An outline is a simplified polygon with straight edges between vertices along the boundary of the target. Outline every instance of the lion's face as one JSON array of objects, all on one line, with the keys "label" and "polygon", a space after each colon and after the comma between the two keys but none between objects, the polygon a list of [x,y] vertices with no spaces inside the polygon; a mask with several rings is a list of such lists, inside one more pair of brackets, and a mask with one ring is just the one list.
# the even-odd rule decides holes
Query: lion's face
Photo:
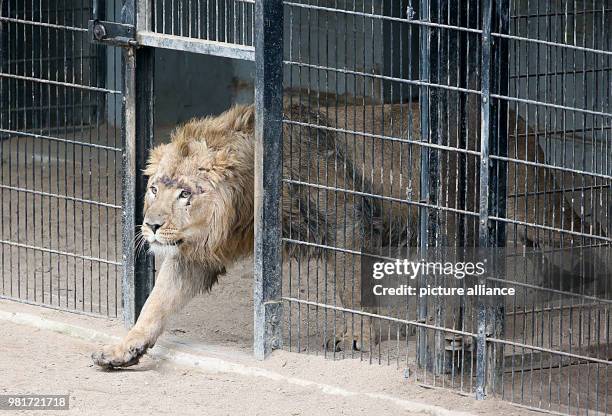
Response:
[{"label": "lion's face", "polygon": [[206,147],[197,144],[190,146],[194,148],[199,147],[195,152],[185,155],[178,152],[173,143],[164,147],[166,152],[154,174],[150,177],[145,198],[145,208],[142,234],[155,254],[170,254],[185,253],[195,250],[214,250],[214,245],[222,241],[235,220],[234,209],[235,190],[231,167],[222,161],[227,159],[224,152],[209,151]]},{"label": "lion's face", "polygon": [[176,251],[183,244],[194,243],[194,231],[202,221],[201,215],[194,216],[194,209],[198,213],[205,208],[203,191],[203,187],[198,179],[187,176],[175,178],[163,174],[151,177],[145,199],[145,214],[142,229],[142,234],[153,251],[159,254]]},{"label": "lion's face", "polygon": [[[203,119],[193,121],[177,129],[173,134],[172,142],[159,146],[152,151],[145,174],[149,176],[144,208],[144,219],[141,230],[142,234],[155,254],[188,256],[193,259],[223,257],[230,251],[239,250],[235,240],[248,240],[253,216],[253,180],[252,137],[240,130],[228,128],[223,124],[213,124],[217,119]],[[241,115],[250,110],[238,108],[232,111]],[[226,118],[232,121],[237,117],[229,118],[233,113],[229,112]]]}]

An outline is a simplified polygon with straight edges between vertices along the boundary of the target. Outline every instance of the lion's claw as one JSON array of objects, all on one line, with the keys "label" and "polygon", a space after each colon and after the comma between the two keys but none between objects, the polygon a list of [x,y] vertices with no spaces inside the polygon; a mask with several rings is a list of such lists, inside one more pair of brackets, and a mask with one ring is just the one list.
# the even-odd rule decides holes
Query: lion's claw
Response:
[{"label": "lion's claw", "polygon": [[91,357],[94,363],[99,366],[106,369],[120,368],[132,366],[138,364],[140,359],[149,347],[145,344],[141,344],[139,345],[134,345],[127,348],[121,346],[107,347],[100,351],[92,353]]}]

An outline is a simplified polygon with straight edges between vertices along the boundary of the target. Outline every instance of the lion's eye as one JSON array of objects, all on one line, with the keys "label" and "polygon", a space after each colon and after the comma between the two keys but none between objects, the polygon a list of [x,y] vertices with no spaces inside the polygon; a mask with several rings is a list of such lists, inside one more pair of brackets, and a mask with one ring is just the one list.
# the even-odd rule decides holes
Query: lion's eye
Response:
[{"label": "lion's eye", "polygon": [[179,197],[185,199],[190,197],[191,196],[191,192],[186,190],[184,190],[180,193]]},{"label": "lion's eye", "polygon": [[149,188],[152,194],[155,195],[157,194],[157,188],[154,186],[152,186]]}]

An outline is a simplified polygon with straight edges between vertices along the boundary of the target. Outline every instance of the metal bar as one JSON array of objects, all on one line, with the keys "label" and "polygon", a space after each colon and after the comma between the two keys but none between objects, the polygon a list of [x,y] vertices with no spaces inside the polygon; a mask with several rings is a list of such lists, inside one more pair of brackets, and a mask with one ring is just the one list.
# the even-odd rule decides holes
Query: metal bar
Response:
[{"label": "metal bar", "polygon": [[317,124],[306,123],[293,120],[282,120],[285,124],[302,126],[346,134],[357,136],[362,136],[368,138],[372,138],[401,143],[412,144],[427,148],[450,151],[478,156],[480,155],[480,152],[472,150],[459,148],[433,143],[421,142],[423,141],[402,138],[371,133],[365,131],[351,130]]},{"label": "metal bar", "polygon": [[342,68],[337,68],[326,66],[288,60],[284,60],[285,64],[293,65],[307,68],[339,73],[347,75],[353,75],[357,77],[371,78],[371,79],[395,82],[418,86],[425,86],[445,90],[461,92],[480,95],[481,91],[464,88],[425,81],[423,79],[417,80],[408,79],[390,76],[382,75],[374,73],[370,73]]},{"label": "metal bar", "polygon": [[588,238],[593,240],[612,241],[612,237],[602,236],[599,235],[558,228],[534,223],[506,218],[490,215],[489,220],[498,222],[502,222],[524,226],[542,230],[553,231],[566,234],[571,235]]},{"label": "metal bar", "polygon": [[[283,61],[287,64],[309,68],[363,77],[388,81],[404,83],[409,85],[426,86],[437,89],[462,92],[479,95],[483,92],[475,90],[448,85],[433,83],[420,80],[412,80],[358,71],[341,68],[336,68],[293,61]],[[595,116],[601,116],[608,117],[612,115],[611,113],[591,110],[545,102],[496,94],[490,94],[490,98],[500,99],[519,103],[528,104],[570,111],[581,114],[587,114]]]},{"label": "metal bar", "polygon": [[87,32],[88,28],[83,28],[70,26],[60,25],[50,23],[19,19],[0,16],[0,20],[5,22],[21,24],[33,26],[43,27],[61,30],[80,32]]},{"label": "metal bar", "polygon": [[[144,198],[147,188],[147,179],[142,173],[146,166],[148,155],[154,144],[154,119],[155,109],[154,80],[155,48],[136,48],[136,95],[135,99],[136,149],[136,168],[137,175],[135,179],[134,208],[135,225],[139,227],[144,221]],[[154,285],[155,273],[154,256],[145,250],[139,250],[135,256],[135,308],[137,317]]]},{"label": "metal bar", "polygon": [[[490,132],[489,155],[508,156],[508,102],[504,100],[490,101]],[[490,214],[500,217],[506,217],[507,186],[506,188],[508,163],[498,160],[494,162],[490,159],[489,167],[490,173],[489,193]],[[507,95],[509,88],[509,48],[507,39],[499,39],[495,42],[491,42],[491,92],[498,92],[502,95]],[[498,387],[502,387],[503,365],[504,356],[503,349],[488,343],[487,382],[487,395],[495,394]],[[501,296],[489,298],[487,337],[492,336],[498,338],[503,337],[505,329],[505,299]],[[509,19],[510,7],[509,0],[495,0],[495,7],[492,22],[492,30],[504,33],[509,33]],[[501,247],[506,245],[506,222],[489,222],[489,246],[494,247]],[[495,270],[500,270],[497,275],[506,276],[500,269],[506,265],[503,260],[494,264]],[[483,165],[480,169],[486,169]]]},{"label": "metal bar", "polygon": [[349,15],[370,19],[399,22],[418,26],[442,29],[448,29],[458,31],[474,33],[480,34],[483,31],[476,29],[444,24],[436,23],[423,19],[423,14],[420,20],[413,20],[409,18],[401,18],[370,13],[353,10],[343,10],[335,8],[331,8],[317,5],[291,2],[286,1],[283,5],[299,8],[328,12],[332,12],[340,14]]},{"label": "metal bar", "polygon": [[63,82],[32,77],[18,75],[7,73],[0,73],[0,78],[9,78],[40,83],[67,87],[90,91],[101,92],[101,93],[120,94],[121,91],[112,90],[108,89],[85,85],[78,84],[74,83]]},{"label": "metal bar", "polygon": [[408,205],[412,205],[424,208],[434,209],[442,211],[446,211],[471,216],[478,216],[479,214],[474,212],[447,207],[418,201],[414,201],[406,199],[392,197],[360,191],[337,187],[333,187],[320,184],[289,179],[283,179],[283,182],[319,189],[341,192],[347,194],[368,197],[377,200],[396,202]]},{"label": "metal bar", "polygon": [[121,152],[124,150],[122,148],[110,147],[111,146],[98,145],[93,143],[64,139],[60,138],[21,131],[2,129],[0,127],[0,133],[30,137],[36,139],[53,141],[61,143],[86,147],[115,152]]},{"label": "metal bar", "polygon": [[96,257],[81,255],[76,254],[59,250],[52,249],[20,243],[7,240],[0,240],[0,245],[6,245],[18,248],[40,251],[41,252],[63,256],[75,258],[83,260],[107,264],[112,265],[116,265],[121,266],[121,263],[114,261]]},{"label": "metal bar", "polygon": [[131,47],[122,50],[122,72],[123,88],[121,133],[124,150],[122,162],[122,248],[123,252],[122,259],[123,263],[122,276],[123,317],[124,325],[131,326],[136,322],[138,313],[136,302],[136,293],[135,276],[136,272],[135,245],[136,216],[135,207],[136,178],[139,172],[136,163],[136,119],[135,115],[136,91],[136,64],[135,49]]},{"label": "metal bar", "polygon": [[191,52],[196,53],[251,61],[255,61],[255,48],[252,46],[247,46],[203,39],[190,38],[152,32],[137,32],[136,38],[139,45]]},{"label": "metal bar", "polygon": [[65,312],[97,318],[101,318],[108,319],[110,313],[107,315],[76,309],[76,305],[74,305],[74,309],[64,306],[55,306],[51,304],[28,300],[29,299],[19,298],[13,297],[0,294],[0,299],[5,300],[12,301],[29,305],[40,307],[47,309],[55,310]]},{"label": "metal bar", "polygon": [[600,55],[612,56],[612,51],[605,50],[601,49],[596,49],[563,43],[555,42],[523,37],[501,33],[491,33],[491,37],[492,36],[499,38],[538,44],[547,46],[558,47],[575,51],[585,52]]},{"label": "metal bar", "polygon": [[30,189],[18,187],[11,186],[0,184],[0,189],[4,189],[36,195],[44,196],[59,199],[76,202],[87,204],[115,209],[121,209],[121,206],[112,204],[105,203],[97,201],[57,194],[53,193],[38,191]]},{"label": "metal bar", "polygon": [[136,27],[136,32],[145,32],[151,30],[151,24],[153,13],[153,8],[156,1],[154,0],[136,0],[137,3],[136,8],[137,10],[135,23]]},{"label": "metal bar", "polygon": [[[154,69],[154,49],[129,47],[123,50],[122,59],[123,84],[122,119],[122,134],[125,147],[123,173],[123,261],[124,325],[129,326],[134,324],[154,284],[154,258],[145,251],[135,252],[135,243],[137,228],[143,221],[143,206],[147,183],[141,172],[145,169],[148,153],[153,144],[154,93],[153,85]],[[130,0],[124,4],[123,16],[128,20],[121,23],[135,24],[137,13],[135,0]]]},{"label": "metal bar", "polygon": [[[419,33],[420,44],[419,55],[419,78],[421,82],[430,83],[431,45],[431,29],[427,27],[421,27]],[[420,140],[427,143],[433,142],[430,138],[430,91],[428,86],[422,85],[419,90],[420,120]],[[431,203],[430,182],[430,154],[434,155],[425,148],[421,148],[420,163],[420,192],[419,199],[420,203],[435,205],[435,202]],[[429,210],[425,207],[419,207],[419,242],[421,249],[426,249],[432,240],[429,234]],[[429,355],[427,340],[427,331],[421,327],[418,333],[417,350],[417,365],[422,368],[426,368]],[[418,303],[418,320],[424,323],[427,319],[428,309],[428,299],[420,297]],[[430,5],[429,0],[420,0],[419,9],[421,21],[430,22]],[[420,287],[426,287],[427,283],[425,275],[420,275]]]},{"label": "metal bar", "polygon": [[[483,32],[481,38],[481,63],[480,67],[481,73],[481,123],[480,140],[481,154],[479,172],[479,246],[488,248],[490,244],[489,225],[489,186],[490,182],[489,173],[489,147],[491,119],[490,87],[491,53],[492,0],[483,0],[482,21]],[[487,322],[487,306],[485,298],[480,296],[477,300],[477,328],[476,351],[476,400],[484,400],[486,396],[485,388],[486,380],[487,348],[486,338]],[[479,283],[485,283],[482,278]]]},{"label": "metal bar", "polygon": [[280,209],[282,169],[282,148],[283,40],[283,0],[261,0],[255,4],[255,52],[255,103],[256,109],[255,132],[255,219],[254,282],[254,354],[259,359],[263,359],[274,349],[282,348],[282,340],[281,261],[281,226]]}]

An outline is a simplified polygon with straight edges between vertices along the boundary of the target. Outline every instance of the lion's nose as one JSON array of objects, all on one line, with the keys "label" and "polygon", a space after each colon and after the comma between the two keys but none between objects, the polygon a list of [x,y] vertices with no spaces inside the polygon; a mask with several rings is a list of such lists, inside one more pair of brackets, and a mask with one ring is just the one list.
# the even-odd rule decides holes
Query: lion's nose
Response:
[{"label": "lion's nose", "polygon": [[155,232],[164,224],[162,223],[152,223],[146,222],[145,224],[151,229],[153,233],[157,233]]}]

